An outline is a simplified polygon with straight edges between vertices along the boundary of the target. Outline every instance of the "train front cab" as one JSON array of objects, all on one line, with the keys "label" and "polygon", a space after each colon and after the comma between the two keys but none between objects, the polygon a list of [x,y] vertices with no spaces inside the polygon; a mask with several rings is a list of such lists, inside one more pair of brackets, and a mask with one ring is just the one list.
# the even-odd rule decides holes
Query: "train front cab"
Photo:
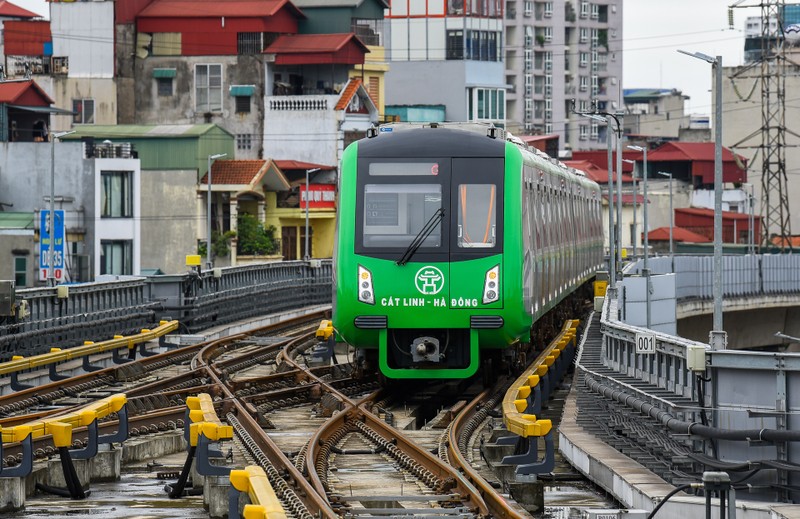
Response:
[{"label": "train front cab", "polygon": [[[507,328],[509,287],[519,286],[519,268],[508,269],[504,257],[504,221],[517,228],[519,218],[510,218],[505,198],[505,142],[493,140],[489,158],[479,145],[468,157],[450,157],[443,146],[423,146],[419,150],[436,149],[440,155],[410,159],[394,156],[390,150],[381,155],[360,154],[351,189],[344,185],[348,161],[343,161],[342,207],[347,207],[346,194],[352,195],[353,214],[341,214],[339,247],[346,247],[346,230],[354,229],[351,254],[340,249],[336,325],[341,335],[353,345],[367,347],[377,344],[379,369],[387,378],[467,378],[478,371],[481,347],[503,348],[512,340]],[[356,302],[346,309],[342,299]],[[420,246],[414,251],[415,238]]]}]

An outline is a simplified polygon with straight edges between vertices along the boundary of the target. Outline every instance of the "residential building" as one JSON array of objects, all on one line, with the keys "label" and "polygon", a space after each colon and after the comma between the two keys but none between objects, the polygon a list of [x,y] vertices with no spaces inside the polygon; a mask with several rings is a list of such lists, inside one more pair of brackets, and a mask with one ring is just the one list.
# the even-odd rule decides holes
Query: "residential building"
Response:
[{"label": "residential building", "polygon": [[[316,164],[290,160],[280,160],[275,162],[281,169],[290,184],[290,190],[275,194],[274,206],[271,198],[266,217],[267,224],[276,226],[281,232],[282,256],[284,260],[299,259],[306,257],[305,242],[305,224],[306,208],[308,214],[309,238],[308,257],[315,258],[331,257],[333,253],[333,243],[336,209],[336,166]],[[306,190],[306,179],[308,179],[308,190]]]},{"label": "residential building", "polygon": [[[199,181],[207,173],[209,155],[225,153],[229,158],[234,156],[235,137],[222,128],[213,124],[199,125],[174,125],[154,126],[144,125],[84,126],[76,127],[76,133],[63,137],[66,142],[82,141],[86,150],[84,156],[90,159],[106,146],[110,151],[100,157],[124,155],[124,144],[130,144],[140,163],[141,177],[137,191],[139,208],[138,233],[148,238],[142,242],[139,255],[141,268],[158,269],[167,273],[185,272],[185,255],[198,253],[198,244],[206,238],[207,190]],[[217,213],[214,229],[221,229],[222,213]],[[216,204],[212,209],[212,217],[217,208]]]},{"label": "residential building", "polygon": [[[645,202],[642,185],[643,171],[642,152],[623,151],[621,226],[620,237],[623,248],[631,249],[635,243],[637,247],[641,246],[643,233],[662,227],[669,227],[671,222],[670,209],[686,208],[713,209],[714,203],[713,179],[714,173],[714,142],[667,142],[648,152],[648,194]],[[746,219],[750,211],[747,204],[748,194],[740,186],[747,181],[747,162],[745,158],[732,152],[728,149],[723,149],[723,179],[726,188],[723,192],[723,211],[736,212]],[[581,171],[604,188],[603,199],[608,202],[608,152],[594,151],[573,151],[573,159],[564,163]],[[645,229],[643,223],[643,203],[647,203],[649,229]],[[616,164],[616,154],[612,152],[612,163]],[[616,184],[613,191],[616,203]],[[604,223],[609,220],[606,212]],[[627,162],[635,161],[635,167]],[[633,211],[634,199],[637,207]],[[614,172],[614,185],[617,178]]]},{"label": "residential building", "polygon": [[320,35],[282,35],[266,48],[266,90],[273,93],[264,99],[264,156],[280,160],[296,160],[313,163],[338,165],[343,150],[350,143],[365,136],[368,128],[379,121],[378,109],[360,78],[350,78],[349,72],[353,66],[362,63],[368,49],[353,33]]},{"label": "residential building", "polygon": [[389,2],[385,0],[293,0],[293,4],[302,10],[306,18],[299,21],[299,33],[304,34],[335,34],[354,33],[367,47],[368,53],[363,62],[350,69],[349,74],[351,78],[360,78],[382,117],[385,112],[385,74],[388,70],[384,47],[384,10],[389,8]]},{"label": "residential building", "polygon": [[6,22],[5,47],[6,72],[9,78],[34,78],[55,102],[56,106],[69,109],[67,114],[55,114],[49,125],[62,131],[74,125],[91,124],[113,124],[117,122],[116,91],[114,53],[114,2],[110,0],[92,2],[50,2],[50,21],[40,20]]},{"label": "residential building", "polygon": [[622,16],[623,2],[619,0],[505,0],[505,83],[510,85],[508,96],[508,129],[515,133],[536,134],[558,134],[564,149],[601,149],[606,147],[607,130],[605,125],[573,113],[597,111],[615,113],[622,110],[621,82],[622,76]]},{"label": "residential building", "polygon": [[[13,206],[13,211],[31,214],[33,224],[29,231],[26,223],[24,237],[16,233],[12,242],[4,235],[1,250],[10,250],[16,263],[28,263],[18,270],[32,275],[26,279],[26,287],[45,282],[46,255],[40,247],[41,224],[48,221],[52,190],[52,205],[58,215],[63,214],[63,243],[55,242],[55,250],[63,255],[63,268],[58,280],[71,282],[90,281],[101,275],[139,274],[140,270],[141,218],[139,207],[140,190],[139,162],[129,145],[125,145],[113,156],[87,153],[82,142],[59,142],[48,144],[33,142],[1,142],[0,150],[0,202]],[[50,160],[51,145],[57,163]]]},{"label": "residential building", "polygon": [[[624,107],[624,133],[630,136],[635,136],[648,139],[662,139],[683,140],[680,134],[682,130],[692,127],[690,116],[684,113],[684,102],[689,98],[676,89],[658,89],[636,88],[623,90]],[[708,129],[708,119],[705,119],[705,128]],[[699,126],[699,122],[695,119],[694,126]]]},{"label": "residential building", "polygon": [[[769,36],[768,46],[774,47],[786,37],[787,43],[792,40],[796,43],[797,37],[796,32],[790,33],[787,29],[791,26],[800,24],[800,4],[794,3],[779,6],[779,19],[772,15],[769,19],[766,32]],[[745,64],[753,63],[760,60],[763,52],[764,19],[760,16],[748,16],[745,21],[744,32],[745,36],[744,53]]]},{"label": "residential building", "polygon": [[34,226],[34,212],[6,211],[5,207],[14,207],[13,203],[5,202],[0,199],[0,239],[0,280],[13,280],[17,289],[30,287],[34,286],[35,281],[34,270],[37,263],[36,244]]},{"label": "residential building", "polygon": [[4,121],[0,126],[0,142],[44,142],[50,140],[49,122],[51,113],[62,113],[66,111],[51,106],[53,101],[35,81],[28,79],[0,81],[0,121]]},{"label": "residential building", "polygon": [[[692,208],[675,208],[675,226],[703,236],[712,242],[714,234],[714,208]],[[722,242],[736,244],[748,244],[750,233],[750,215],[746,213],[722,211]],[[753,236],[759,237],[761,220],[756,215],[753,219]]]},{"label": "residential building", "polygon": [[386,76],[386,97],[391,107],[445,105],[444,119],[448,121],[480,121],[506,127],[506,84],[504,70],[503,1],[499,0],[468,1],[464,0],[426,0],[418,2],[393,2],[385,19],[387,54],[390,68]]},{"label": "residential building", "polygon": [[[762,109],[762,84],[759,66],[723,67],[724,78],[722,94],[723,104],[723,145],[731,148],[746,159],[752,180],[747,188],[753,192],[755,200],[755,214],[764,216],[763,187],[765,180],[762,145],[767,144],[775,154],[771,154],[772,163],[770,169],[776,173],[782,165],[785,172],[784,182],[785,194],[788,200],[790,232],[796,234],[800,227],[800,184],[796,180],[800,165],[800,140],[795,136],[794,121],[800,120],[800,107],[792,101],[794,92],[800,91],[800,67],[792,64],[789,59],[785,63],[786,73],[783,78],[785,99],[781,112],[781,103],[776,99],[775,83],[772,82],[771,108],[776,118],[771,122],[770,137],[765,133]],[[774,147],[776,137],[780,123],[785,125],[784,143],[781,149]],[[775,190],[769,194],[772,207],[777,207],[781,193]],[[771,234],[781,232],[776,226],[766,230]],[[776,159],[782,155],[783,160],[781,165]],[[773,216],[773,222],[777,223],[779,219]]]},{"label": "residential building", "polygon": [[7,0],[2,0],[0,3],[0,58],[2,58],[2,63],[3,71],[0,77],[5,77],[7,64],[5,58],[5,48],[4,43],[6,30],[5,23],[9,21],[29,21],[42,16],[21,7]]},{"label": "residential building", "polygon": [[236,2],[165,0],[154,0],[134,15],[135,24],[120,25],[126,40],[135,40],[135,57],[130,59],[130,48],[118,45],[117,52],[121,59],[120,76],[133,81],[125,81],[118,97],[131,99],[120,113],[120,122],[136,124],[218,124],[236,137],[236,158],[260,158],[263,152],[264,96],[272,94],[265,86],[265,66],[262,51],[282,33],[297,33],[297,23],[304,16],[290,1],[266,2],[250,1]]},{"label": "residential building", "polygon": [[[93,150],[111,146],[114,160],[124,158],[115,151],[124,143],[131,143],[130,158],[141,162],[141,172],[135,174],[136,199],[129,204],[141,217],[133,227],[108,224],[108,232],[131,242],[130,247],[105,251],[102,241],[107,239],[102,223],[78,240],[86,246],[78,252],[87,277],[106,270],[182,272],[186,253],[193,253],[206,237],[206,203],[211,191],[213,230],[224,232],[231,204],[224,189],[217,193],[216,182],[204,183],[207,157],[217,153],[265,161],[260,157],[306,164],[316,172],[314,192],[335,187],[335,169],[345,145],[365,135],[368,128],[379,121],[379,104],[383,97],[382,28],[379,22],[386,5],[377,0],[347,4],[320,4],[309,7],[309,19],[288,0],[227,2],[171,0],[134,0],[123,4],[102,0],[95,2],[53,2],[50,7],[52,23],[42,20],[11,20],[21,25],[7,44],[14,53],[14,76],[32,75],[44,83],[29,89],[34,100],[10,96],[0,108],[13,124],[0,126],[0,137],[12,141],[49,141],[53,127],[75,129],[69,140],[85,139],[81,160],[96,160]],[[298,22],[308,21],[303,30],[312,30],[335,11],[341,23],[336,34],[298,34]],[[318,221],[312,228],[332,227],[333,208],[313,206],[309,208]],[[88,214],[99,211],[96,200],[73,197]],[[296,239],[288,239],[298,246],[286,249],[289,258],[307,254]],[[332,249],[312,236],[312,255]],[[140,245],[135,235],[162,236],[158,242]],[[365,64],[365,54],[376,52],[379,60]],[[64,103],[66,110],[54,109],[52,98]],[[298,229],[282,220],[279,229]],[[86,192],[93,193],[105,186],[102,182]],[[113,126],[119,121],[142,124]],[[158,245],[166,241],[172,245],[166,250]],[[248,192],[249,182],[237,185]],[[302,207],[275,208],[298,211]],[[117,166],[131,172],[130,165]]]}]

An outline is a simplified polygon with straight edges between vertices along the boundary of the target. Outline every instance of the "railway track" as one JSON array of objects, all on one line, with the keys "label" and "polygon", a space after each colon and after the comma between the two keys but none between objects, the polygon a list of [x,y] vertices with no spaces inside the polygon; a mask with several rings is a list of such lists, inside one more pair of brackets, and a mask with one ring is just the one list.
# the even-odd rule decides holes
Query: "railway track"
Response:
[{"label": "railway track", "polygon": [[[503,381],[489,391],[467,382],[451,382],[400,392],[381,390],[376,374],[353,378],[354,369],[342,354],[333,365],[311,367],[306,364],[307,351],[317,344],[314,334],[321,315],[316,314],[229,337],[201,343],[30,390],[0,397],[0,426],[67,411],[79,400],[84,401],[111,391],[128,394],[131,435],[142,435],[184,427],[185,398],[204,392],[213,395],[218,416],[234,427],[234,439],[250,463],[262,466],[287,513],[295,518],[412,515],[431,517],[528,517],[527,513],[485,480],[474,455],[476,438],[504,391]],[[45,439],[34,447],[41,456],[56,452]],[[5,462],[12,465],[18,453],[8,447]],[[115,429],[114,420],[101,423],[101,431]],[[81,431],[76,432],[77,445],[81,445]]]}]

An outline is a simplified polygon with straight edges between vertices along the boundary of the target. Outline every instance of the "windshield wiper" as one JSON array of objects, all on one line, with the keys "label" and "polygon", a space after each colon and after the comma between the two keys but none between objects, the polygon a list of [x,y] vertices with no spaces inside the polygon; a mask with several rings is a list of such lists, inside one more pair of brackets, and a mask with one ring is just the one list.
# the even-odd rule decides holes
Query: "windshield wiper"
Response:
[{"label": "windshield wiper", "polygon": [[396,262],[397,265],[401,266],[406,264],[411,258],[444,217],[444,210],[440,207],[432,216],[415,237],[402,255]]}]

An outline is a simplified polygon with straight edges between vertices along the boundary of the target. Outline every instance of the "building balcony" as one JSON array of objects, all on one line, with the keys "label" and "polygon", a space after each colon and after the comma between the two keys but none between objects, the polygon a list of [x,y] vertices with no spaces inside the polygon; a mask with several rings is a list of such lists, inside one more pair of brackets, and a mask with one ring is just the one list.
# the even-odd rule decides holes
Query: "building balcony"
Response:
[{"label": "building balcony", "polygon": [[[340,153],[347,142],[363,137],[371,125],[378,123],[379,113],[360,80],[352,79],[337,94],[279,95],[266,96],[264,106],[265,127],[263,145],[264,156],[283,158],[327,165],[338,164]],[[315,146],[308,146],[308,140],[315,141]]]},{"label": "building balcony", "polygon": [[332,112],[338,101],[340,95],[293,95],[279,96],[271,96],[267,98],[266,108],[268,112],[305,111]]},{"label": "building balcony", "polygon": [[138,153],[131,143],[113,143],[109,141],[105,141],[100,143],[94,141],[93,139],[88,138],[83,140],[84,154],[84,158],[111,158],[134,159],[138,158]]},{"label": "building balcony", "polygon": [[6,57],[7,67],[5,73],[7,79],[13,79],[28,78],[34,75],[42,75],[65,76],[69,73],[69,61],[68,57],[37,56],[26,56],[10,55]]}]

